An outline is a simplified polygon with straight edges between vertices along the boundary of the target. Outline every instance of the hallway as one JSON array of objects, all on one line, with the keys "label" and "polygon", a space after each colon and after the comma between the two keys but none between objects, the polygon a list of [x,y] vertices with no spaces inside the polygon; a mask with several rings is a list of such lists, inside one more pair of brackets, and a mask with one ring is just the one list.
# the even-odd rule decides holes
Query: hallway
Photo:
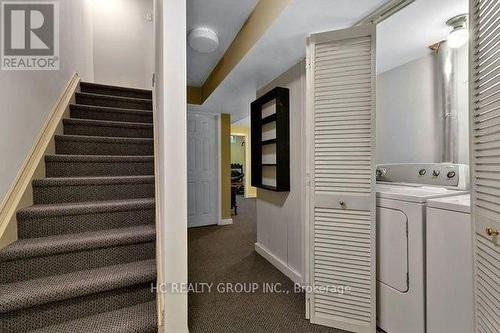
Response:
[{"label": "hallway", "polygon": [[[304,317],[305,308],[304,295],[293,293],[293,282],[253,250],[256,236],[256,200],[238,198],[238,215],[233,217],[234,224],[229,226],[214,226],[189,229],[189,283],[215,283],[209,293],[206,287],[204,293],[190,292],[189,297],[189,316],[190,332],[195,333],[215,332],[219,333],[230,332],[274,332],[278,333],[293,332],[299,333],[310,332],[340,333],[341,331],[311,324]],[[216,288],[221,283],[258,283],[259,289],[253,293],[219,293]],[[282,293],[263,293],[262,283],[279,283]]]}]

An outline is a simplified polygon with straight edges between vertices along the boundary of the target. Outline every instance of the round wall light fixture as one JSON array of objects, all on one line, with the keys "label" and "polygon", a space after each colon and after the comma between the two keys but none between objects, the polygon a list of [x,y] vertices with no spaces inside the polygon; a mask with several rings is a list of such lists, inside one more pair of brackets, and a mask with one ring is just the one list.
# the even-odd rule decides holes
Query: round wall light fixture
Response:
[{"label": "round wall light fixture", "polygon": [[451,32],[449,33],[448,42],[449,47],[454,48],[458,48],[466,44],[469,38],[467,23],[467,14],[462,14],[451,18],[445,23],[452,28]]},{"label": "round wall light fixture", "polygon": [[217,34],[213,30],[206,28],[194,28],[188,35],[188,42],[191,48],[198,52],[203,53],[209,53],[213,52],[218,49],[219,45],[219,40]]}]

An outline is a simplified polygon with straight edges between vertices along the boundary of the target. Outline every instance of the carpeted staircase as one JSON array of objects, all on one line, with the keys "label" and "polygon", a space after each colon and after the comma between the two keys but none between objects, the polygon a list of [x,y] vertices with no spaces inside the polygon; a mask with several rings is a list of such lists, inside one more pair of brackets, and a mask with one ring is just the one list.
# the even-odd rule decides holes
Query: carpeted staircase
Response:
[{"label": "carpeted staircase", "polygon": [[71,119],[64,119],[64,135],[55,136],[55,155],[45,156],[46,178],[34,180],[32,184],[34,205],[17,211],[19,241],[0,251],[0,333],[39,332],[83,332],[87,333],[134,332],[157,332],[156,294],[151,292],[151,285],[156,279],[155,256],[155,222],[152,99],[151,91],[108,86],[81,82],[81,92],[76,94],[76,104],[70,106]]}]

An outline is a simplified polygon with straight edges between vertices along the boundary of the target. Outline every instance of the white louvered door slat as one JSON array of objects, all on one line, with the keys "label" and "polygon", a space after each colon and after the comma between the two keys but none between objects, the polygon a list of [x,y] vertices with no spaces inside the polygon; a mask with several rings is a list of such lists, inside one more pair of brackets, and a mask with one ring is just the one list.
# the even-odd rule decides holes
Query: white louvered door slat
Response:
[{"label": "white louvered door slat", "polygon": [[472,206],[475,235],[474,240],[475,250],[475,331],[483,333],[497,333],[500,329],[500,239],[497,233],[500,229],[500,0],[470,0],[471,60],[470,68],[471,100],[471,145],[472,195]]},{"label": "white louvered door slat", "polygon": [[[310,149],[309,156],[309,174],[310,179],[309,194],[310,223],[309,234],[309,282],[312,292],[308,293],[309,317],[314,323],[355,332],[375,332],[376,327],[375,308],[375,205],[373,164],[375,121],[374,117],[375,87],[375,45],[374,28],[372,25],[311,35],[308,42],[308,121]],[[336,292],[339,287],[350,287],[343,293]]]}]

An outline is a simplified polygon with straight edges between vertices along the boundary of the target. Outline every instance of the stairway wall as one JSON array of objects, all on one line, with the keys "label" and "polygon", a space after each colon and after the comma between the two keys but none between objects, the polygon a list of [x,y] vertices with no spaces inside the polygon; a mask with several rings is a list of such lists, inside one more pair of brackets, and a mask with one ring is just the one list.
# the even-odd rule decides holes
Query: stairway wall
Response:
[{"label": "stairway wall", "polygon": [[0,164],[0,203],[4,198],[6,193],[11,186],[21,166],[37,137],[61,92],[74,72],[78,72],[84,81],[93,81],[94,77],[92,49],[91,0],[60,1],[60,56],[61,62],[59,71],[2,71],[0,78],[0,98],[2,102],[0,116],[0,153],[2,157]]},{"label": "stairway wall", "polygon": [[107,0],[105,1],[95,1],[93,10],[94,48],[94,59],[95,81],[106,84],[127,86],[147,89],[151,89],[151,76],[154,71],[153,22],[147,20],[147,15],[153,13],[153,0]]}]

